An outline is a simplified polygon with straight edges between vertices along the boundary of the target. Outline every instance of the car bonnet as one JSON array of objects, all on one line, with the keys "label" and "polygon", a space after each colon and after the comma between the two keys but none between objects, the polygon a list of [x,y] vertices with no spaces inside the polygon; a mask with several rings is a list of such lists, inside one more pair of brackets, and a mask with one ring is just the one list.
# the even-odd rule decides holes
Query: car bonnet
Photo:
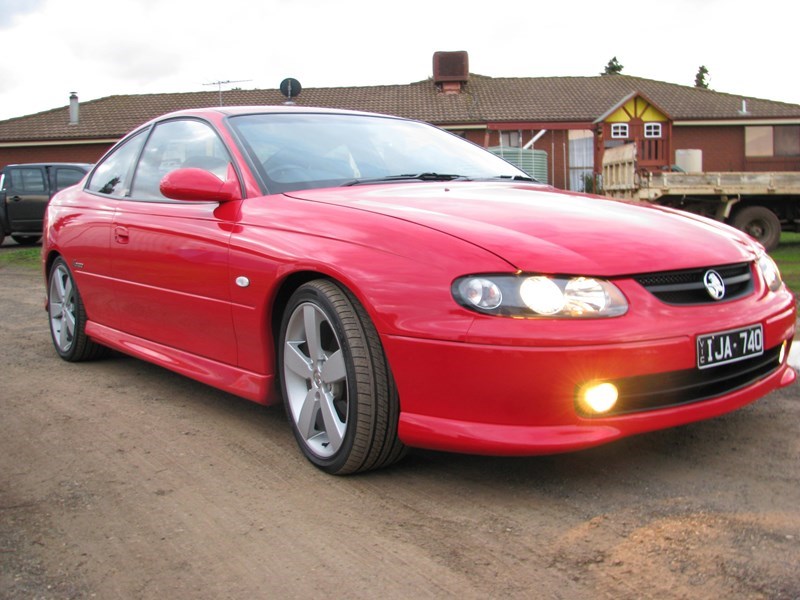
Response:
[{"label": "car bonnet", "polygon": [[733,229],[694,215],[657,207],[635,205],[598,197],[560,191],[540,185],[472,182],[447,182],[443,183],[409,183],[386,185],[369,185],[290,192],[288,196],[382,214],[437,230],[479,246],[511,263],[523,271],[608,276],[728,264],[754,259],[754,247],[743,235]]}]

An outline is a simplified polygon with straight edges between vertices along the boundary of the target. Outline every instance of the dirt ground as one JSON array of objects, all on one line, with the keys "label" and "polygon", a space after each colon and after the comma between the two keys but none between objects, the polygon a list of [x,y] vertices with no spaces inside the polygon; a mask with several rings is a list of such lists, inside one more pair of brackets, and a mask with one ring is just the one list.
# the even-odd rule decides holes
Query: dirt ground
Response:
[{"label": "dirt ground", "polygon": [[743,598],[800,599],[800,389],[797,385],[719,419],[647,435],[577,454],[535,458],[505,459],[416,451],[391,470],[340,479],[318,472],[299,454],[281,408],[263,408],[121,354],[100,362],[75,365],[60,361],[51,347],[43,305],[44,287],[37,272],[0,267],[0,596],[9,599],[120,598],[130,599],[375,598]]}]

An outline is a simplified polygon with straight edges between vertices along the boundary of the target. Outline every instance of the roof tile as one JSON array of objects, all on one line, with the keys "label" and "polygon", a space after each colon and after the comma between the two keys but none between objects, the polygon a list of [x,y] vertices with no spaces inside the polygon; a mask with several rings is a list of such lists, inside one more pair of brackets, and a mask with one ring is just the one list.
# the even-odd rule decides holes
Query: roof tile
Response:
[{"label": "roof tile", "polygon": [[[645,95],[675,120],[720,119],[741,119],[742,100],[747,102],[747,119],[800,118],[800,105],[740,96],[620,74],[583,77],[496,78],[472,74],[461,94],[440,93],[431,79],[403,85],[327,88],[305,88],[294,101],[297,105],[359,110],[414,118],[440,125],[497,122],[592,122],[627,95],[637,92]],[[162,114],[176,110],[219,105],[219,92],[198,92],[110,96],[81,103],[79,124],[70,125],[68,106],[0,122],[0,143],[49,140],[116,139],[143,123]],[[286,100],[278,90],[235,90],[221,92],[224,105],[280,105]]]}]

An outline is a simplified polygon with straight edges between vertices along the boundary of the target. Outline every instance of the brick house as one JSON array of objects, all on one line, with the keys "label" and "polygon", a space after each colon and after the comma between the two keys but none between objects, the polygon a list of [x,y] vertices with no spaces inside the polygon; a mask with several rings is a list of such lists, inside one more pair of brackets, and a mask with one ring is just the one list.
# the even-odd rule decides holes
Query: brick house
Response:
[{"label": "brick house", "polygon": [[[383,113],[426,121],[447,129],[485,147],[527,147],[546,153],[548,182],[560,188],[583,190],[585,180],[601,172],[603,152],[609,147],[633,141],[639,149],[640,167],[656,171],[674,164],[679,150],[699,150],[704,171],[800,171],[800,105],[739,96],[620,74],[583,77],[538,77],[496,78],[469,73],[467,52],[435,53],[432,78],[409,84],[338,88],[306,88],[294,101],[297,105],[350,109]],[[286,101],[278,89],[111,96],[79,104],[74,93],[68,106],[0,122],[0,166],[15,162],[61,161],[94,162],[125,133],[149,119],[173,110],[220,105],[279,105]]]}]

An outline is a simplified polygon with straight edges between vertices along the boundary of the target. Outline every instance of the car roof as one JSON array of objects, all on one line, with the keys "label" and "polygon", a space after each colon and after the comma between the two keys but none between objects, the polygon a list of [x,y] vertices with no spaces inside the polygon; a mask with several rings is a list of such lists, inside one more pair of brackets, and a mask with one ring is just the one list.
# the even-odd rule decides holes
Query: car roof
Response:
[{"label": "car roof", "polygon": [[342,109],[289,105],[272,106],[255,105],[251,106],[228,106],[188,109],[167,113],[158,117],[152,121],[179,116],[198,116],[214,114],[229,116],[256,114],[337,114],[382,117],[403,120],[408,120],[396,116],[367,112]]},{"label": "car roof", "polygon": [[90,169],[93,165],[92,163],[63,162],[38,162],[36,163],[18,163],[5,165],[8,167],[74,167]]}]

